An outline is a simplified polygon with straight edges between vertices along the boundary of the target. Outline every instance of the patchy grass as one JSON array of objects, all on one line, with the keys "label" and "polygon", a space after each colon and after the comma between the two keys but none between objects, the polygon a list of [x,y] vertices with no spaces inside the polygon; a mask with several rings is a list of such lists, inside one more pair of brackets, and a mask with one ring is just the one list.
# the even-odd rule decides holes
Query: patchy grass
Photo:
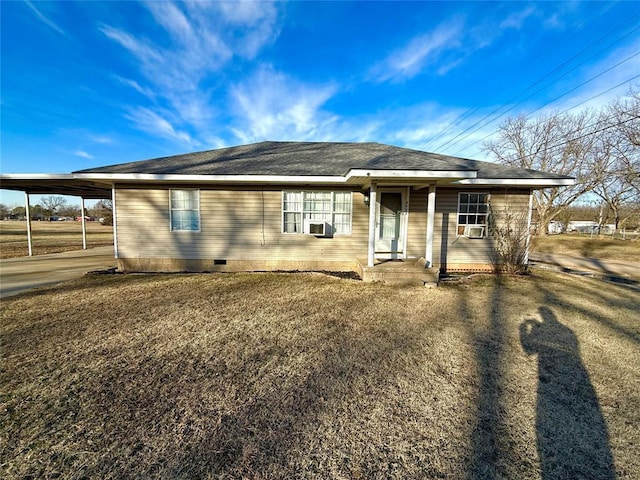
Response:
[{"label": "patchy grass", "polygon": [[532,237],[532,248],[534,252],[562,254],[580,257],[586,257],[621,261],[626,262],[640,262],[640,239],[623,240],[604,236],[591,238],[590,236],[578,234],[563,234],[561,235],[554,235],[538,236]]},{"label": "patchy grass", "polygon": [[392,287],[312,274],[137,275],[91,276],[56,287],[31,291],[0,303],[2,354],[1,460],[4,478],[514,478],[638,478],[640,474],[640,335],[637,292],[592,280],[544,272],[524,278],[483,277],[434,289]]},{"label": "patchy grass", "polygon": [[[32,225],[32,234],[34,254],[56,253],[73,250],[82,249],[82,231],[81,222],[68,221],[58,222],[34,221]],[[8,258],[24,256],[28,255],[28,249],[26,227],[26,221],[0,221],[0,258]],[[113,245],[113,234],[112,227],[103,225],[98,222],[86,222],[88,247],[93,247]]]}]

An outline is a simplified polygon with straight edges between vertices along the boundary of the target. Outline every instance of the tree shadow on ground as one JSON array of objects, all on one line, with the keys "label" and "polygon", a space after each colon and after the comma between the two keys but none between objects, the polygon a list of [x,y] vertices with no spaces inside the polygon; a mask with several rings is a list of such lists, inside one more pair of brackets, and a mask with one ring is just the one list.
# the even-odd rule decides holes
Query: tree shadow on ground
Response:
[{"label": "tree shadow on ground", "polygon": [[[512,456],[510,445],[504,440],[507,427],[504,422],[504,413],[505,407],[503,399],[504,349],[507,328],[502,299],[503,284],[501,277],[490,278],[491,287],[490,302],[491,308],[487,312],[484,326],[471,323],[468,327],[472,336],[479,380],[475,425],[471,436],[472,456],[467,478],[472,479],[507,478],[504,459]],[[462,313],[466,318],[474,318],[473,309],[463,298],[461,303]]]},{"label": "tree shadow on ground", "polygon": [[550,308],[543,306],[538,309],[541,318],[528,318],[520,326],[520,337],[522,346],[526,354],[538,354],[538,383],[536,424],[537,444],[543,480],[566,478],[588,478],[611,479],[616,478],[607,428],[593,387],[586,369],[581,360],[578,341],[572,330],[560,322]]}]

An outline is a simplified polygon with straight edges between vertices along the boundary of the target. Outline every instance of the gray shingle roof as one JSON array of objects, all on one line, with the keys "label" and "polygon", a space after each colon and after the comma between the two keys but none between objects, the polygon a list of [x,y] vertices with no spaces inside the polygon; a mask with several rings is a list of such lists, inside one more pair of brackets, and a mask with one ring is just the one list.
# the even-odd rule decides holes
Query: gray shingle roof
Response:
[{"label": "gray shingle roof", "polygon": [[376,143],[294,142],[266,142],[184,154],[81,170],[74,173],[193,175],[266,175],[289,176],[344,176],[352,169],[387,170],[467,171],[478,171],[478,178],[521,179],[564,179],[569,177],[549,173],[506,166]]}]

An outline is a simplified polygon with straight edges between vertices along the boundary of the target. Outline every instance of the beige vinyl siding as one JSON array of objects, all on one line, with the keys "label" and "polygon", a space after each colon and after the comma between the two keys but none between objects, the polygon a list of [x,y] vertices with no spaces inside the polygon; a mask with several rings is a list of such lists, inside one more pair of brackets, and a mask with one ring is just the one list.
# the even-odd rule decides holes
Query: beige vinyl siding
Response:
[{"label": "beige vinyl siding", "polygon": [[412,189],[410,190],[408,223],[407,236],[407,248],[406,250],[408,258],[420,258],[425,256],[426,246],[427,205],[427,200],[428,188],[424,188],[419,190]]},{"label": "beige vinyl siding", "polygon": [[[282,189],[262,190],[258,187],[200,188],[196,185],[174,185],[161,188],[116,186],[117,228],[118,251],[121,258],[158,258],[248,260],[301,260],[352,261],[367,254],[368,212],[362,193],[353,192],[352,234],[348,235],[336,235],[332,238],[317,238],[310,235],[282,233]],[[184,231],[169,231],[169,188],[199,188],[200,200],[200,232]],[[290,187],[286,189],[304,190],[305,187]]]},{"label": "beige vinyl siding", "polygon": [[529,200],[529,190],[479,189],[457,189],[439,188],[437,192],[433,256],[434,254],[434,264],[445,270],[458,266],[485,265],[490,265],[493,261],[495,249],[493,239],[489,236],[482,239],[471,239],[457,235],[457,220],[458,192],[490,192],[490,210],[495,213],[500,212],[505,208],[517,213],[525,222],[528,216]]}]

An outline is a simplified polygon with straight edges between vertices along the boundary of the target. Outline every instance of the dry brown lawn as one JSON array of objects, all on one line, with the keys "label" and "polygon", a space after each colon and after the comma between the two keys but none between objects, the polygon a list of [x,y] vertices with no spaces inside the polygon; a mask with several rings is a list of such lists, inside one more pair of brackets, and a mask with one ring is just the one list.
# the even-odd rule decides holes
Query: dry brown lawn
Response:
[{"label": "dry brown lawn", "polygon": [[640,239],[637,238],[624,240],[611,238],[610,236],[596,236],[592,238],[588,235],[578,234],[563,234],[561,235],[550,235],[533,237],[532,246],[534,251],[542,253],[551,253],[569,255],[579,257],[585,257],[627,262],[640,262]]},{"label": "dry brown lawn", "polygon": [[30,292],[1,301],[1,456],[3,478],[336,478],[393,478],[634,479],[640,477],[640,293],[627,288],[548,272],[517,278],[481,277],[433,289],[392,287],[313,274],[94,275],[59,286]]},{"label": "dry brown lawn", "polygon": [[[81,222],[70,221],[60,222],[34,221],[32,225],[33,247],[35,255],[82,249],[82,235]],[[0,258],[8,258],[24,256],[28,255],[26,221],[0,221]],[[93,247],[113,245],[113,234],[112,227],[103,225],[98,222],[86,222],[88,247]]]}]

